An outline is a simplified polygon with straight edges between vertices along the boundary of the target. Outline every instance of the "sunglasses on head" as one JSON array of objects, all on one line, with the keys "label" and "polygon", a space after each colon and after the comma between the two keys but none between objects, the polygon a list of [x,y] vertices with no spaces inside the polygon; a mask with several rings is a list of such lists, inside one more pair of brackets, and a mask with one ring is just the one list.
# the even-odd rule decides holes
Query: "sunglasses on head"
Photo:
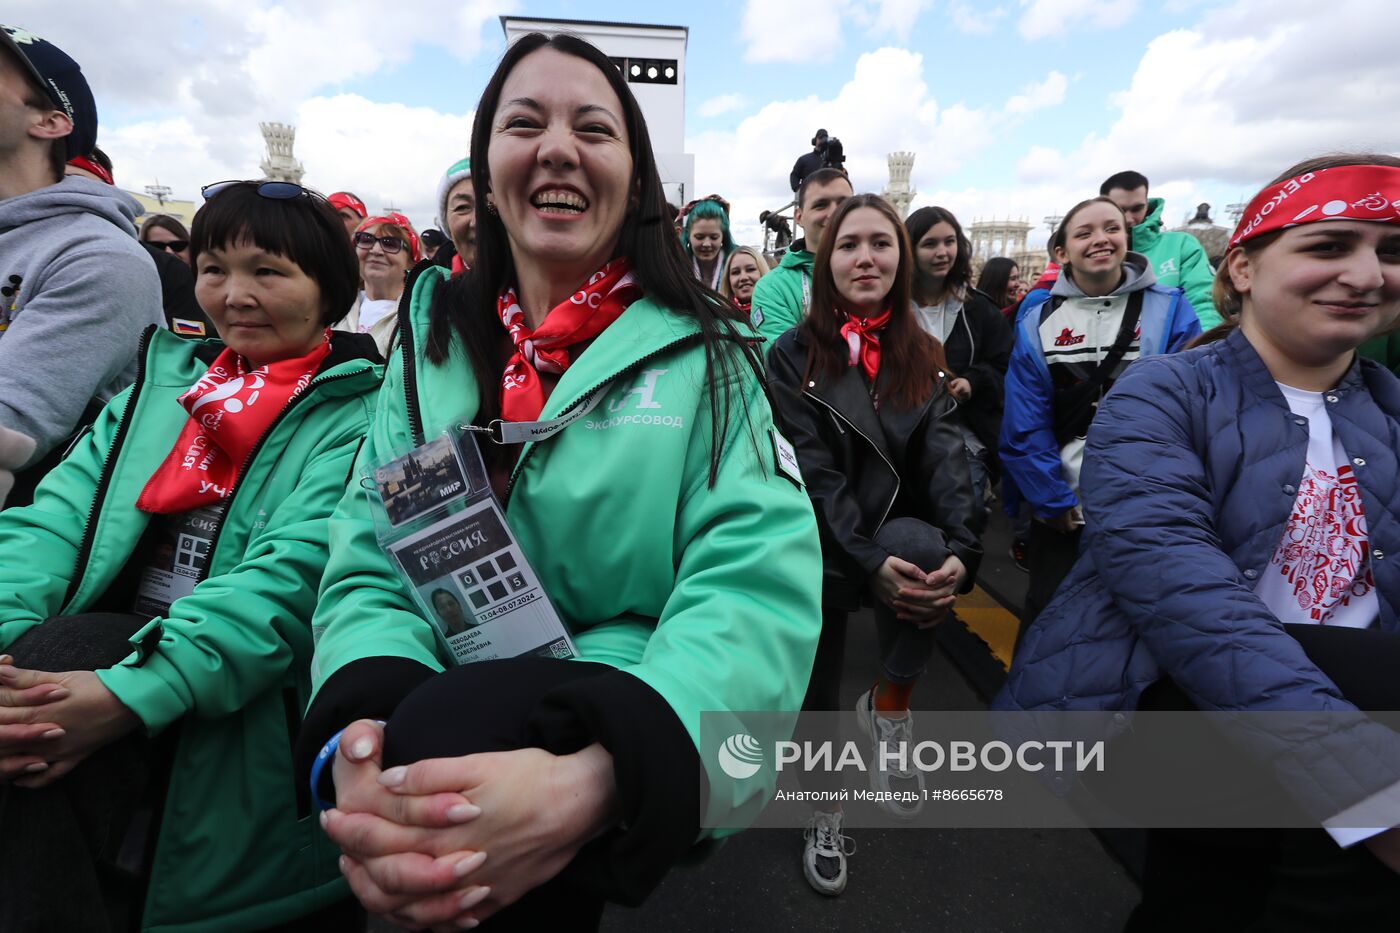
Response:
[{"label": "sunglasses on head", "polygon": [[147,245],[151,246],[158,249],[165,250],[176,253],[184,251],[189,245],[189,240],[177,240],[162,242],[152,241],[147,241]]},{"label": "sunglasses on head", "polygon": [[404,242],[401,238],[392,236],[382,236],[378,237],[368,232],[362,231],[354,234],[353,239],[354,246],[358,249],[366,251],[371,250],[378,241],[385,254],[396,254],[404,248]]},{"label": "sunglasses on head", "polygon": [[290,200],[304,195],[313,196],[313,192],[298,184],[289,182],[273,181],[227,180],[203,186],[200,191],[206,201],[233,186],[255,184],[257,195],[274,200]]}]

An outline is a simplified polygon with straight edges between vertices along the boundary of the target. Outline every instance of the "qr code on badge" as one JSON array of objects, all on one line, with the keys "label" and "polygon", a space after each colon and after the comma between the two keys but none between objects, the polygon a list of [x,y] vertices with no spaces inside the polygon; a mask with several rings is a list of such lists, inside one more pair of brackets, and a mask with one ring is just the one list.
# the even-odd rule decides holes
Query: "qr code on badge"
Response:
[{"label": "qr code on badge", "polygon": [[567,643],[564,639],[558,639],[549,646],[550,653],[556,658],[567,658],[572,656]]}]

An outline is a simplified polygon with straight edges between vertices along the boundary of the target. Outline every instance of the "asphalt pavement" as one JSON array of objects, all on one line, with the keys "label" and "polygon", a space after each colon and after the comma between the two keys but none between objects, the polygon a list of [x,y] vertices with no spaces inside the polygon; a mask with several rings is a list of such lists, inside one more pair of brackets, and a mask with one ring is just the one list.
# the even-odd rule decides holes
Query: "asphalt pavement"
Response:
[{"label": "asphalt pavement", "polygon": [[[850,860],[847,891],[835,898],[815,894],[802,876],[802,830],[750,830],[732,838],[713,856],[700,865],[677,867],[641,908],[608,907],[602,929],[608,933],[640,933],[644,931],[864,931],[916,931],[1075,933],[1118,933],[1139,896],[1136,883],[1093,833],[1086,830],[850,830],[858,848]],[[942,633],[928,674],[917,687],[912,706],[917,711],[980,709],[1001,668],[984,645],[965,629]],[[983,542],[987,552],[978,585],[1014,610],[1024,593],[1025,577],[1009,559],[1010,536],[1001,516],[995,516]],[[875,635],[869,611],[850,618],[842,692],[842,704],[848,709],[875,678]]]}]

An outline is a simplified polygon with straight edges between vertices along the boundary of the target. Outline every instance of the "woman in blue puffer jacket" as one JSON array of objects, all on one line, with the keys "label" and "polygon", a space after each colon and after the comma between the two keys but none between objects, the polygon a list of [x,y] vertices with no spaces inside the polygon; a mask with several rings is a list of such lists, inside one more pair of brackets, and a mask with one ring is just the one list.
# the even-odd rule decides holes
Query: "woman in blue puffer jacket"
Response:
[{"label": "woman in blue puffer jacket", "polygon": [[[997,708],[1015,710],[1122,710],[1171,707],[1229,711],[1290,710],[1345,713],[1359,708],[1400,708],[1396,676],[1376,677],[1377,657],[1400,657],[1400,384],[1382,365],[1356,356],[1359,344],[1400,324],[1400,158],[1339,155],[1300,163],[1264,189],[1246,211],[1217,278],[1215,299],[1227,318],[1196,350],[1134,362],[1101,405],[1088,434],[1080,491],[1087,530],[1081,557],[1053,600],[1025,634]],[[1151,832],[1142,904],[1127,929],[1393,929],[1400,910],[1400,827],[1399,810],[1375,829],[1360,831],[1344,820],[1325,820],[1331,840],[1320,830],[1219,835]],[[1280,750],[1347,785],[1356,747],[1320,734]],[[1393,776],[1358,791],[1366,804],[1400,791]],[[1392,766],[1394,742],[1366,749]]]}]

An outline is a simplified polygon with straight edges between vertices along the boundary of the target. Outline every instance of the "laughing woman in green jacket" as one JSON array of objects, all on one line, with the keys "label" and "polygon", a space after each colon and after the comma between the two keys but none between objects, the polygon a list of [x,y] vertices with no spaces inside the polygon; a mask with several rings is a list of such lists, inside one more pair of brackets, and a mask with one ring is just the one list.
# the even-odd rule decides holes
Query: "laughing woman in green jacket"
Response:
[{"label": "laughing woman in green jacket", "polygon": [[38,488],[33,505],[0,512],[0,731],[0,930],[127,930],[242,931],[308,919],[346,897],[330,847],[294,788],[290,744],[310,689],[311,617],[327,552],[327,524],[368,424],[382,369],[369,339],[327,330],[353,298],[358,276],[343,223],[320,197],[285,183],[232,182],[209,187],[193,230],[197,296],[223,340],[191,342],[152,328],[143,339],[137,384],[108,404],[92,428]]},{"label": "laughing woman in green jacket", "polygon": [[318,694],[306,716],[303,763],[324,747],[338,749],[317,791],[337,801],[324,820],[355,894],[372,911],[414,928],[580,929],[596,925],[606,899],[636,904],[694,844],[750,820],[772,792],[764,778],[734,780],[720,771],[712,739],[700,753],[702,713],[798,710],[820,630],[821,555],[813,512],[794,469],[783,470],[749,329],[695,280],[670,228],[644,119],[618,69],[596,49],[573,36],[523,37],[508,50],[478,105],[471,155],[478,205],[478,260],[469,275],[452,279],[425,267],[410,284],[401,348],[390,363],[362,466],[434,437],[453,424],[550,420],[578,407],[602,386],[599,405],[551,437],[515,448],[483,442],[489,475],[512,529],[579,650],[576,660],[524,658],[481,661],[449,669],[433,633],[377,543],[367,494],[352,489],[332,519],[332,551],[316,616]]}]

